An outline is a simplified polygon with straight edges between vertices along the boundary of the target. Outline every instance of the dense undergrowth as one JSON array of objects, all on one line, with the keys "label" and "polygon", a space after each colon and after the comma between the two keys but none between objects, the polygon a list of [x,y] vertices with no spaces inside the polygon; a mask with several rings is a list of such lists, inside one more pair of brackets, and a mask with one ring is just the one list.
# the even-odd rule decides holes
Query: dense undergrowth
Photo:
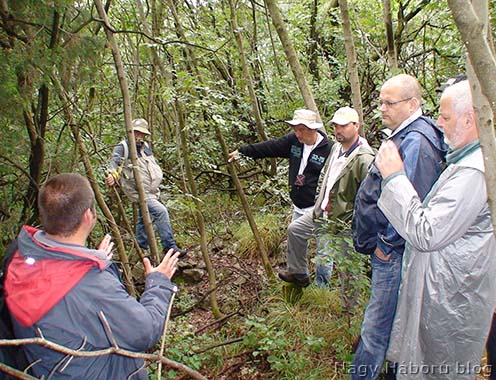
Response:
[{"label": "dense undergrowth", "polygon": [[[257,254],[257,249],[251,232],[240,210],[218,210],[216,229],[210,240],[210,252],[217,276],[219,302],[225,317],[216,321],[209,310],[206,275],[200,284],[187,284],[179,273],[175,280],[182,289],[176,298],[166,344],[166,356],[194,368],[210,379],[346,379],[346,370],[351,360],[352,347],[358,336],[364,303],[367,298],[368,282],[366,261],[360,255],[343,260],[337,259],[330,289],[318,288],[312,285],[303,290],[286,284],[278,280],[268,281]],[[278,209],[258,211],[256,215],[257,224],[269,249],[272,266],[276,272],[285,265],[286,246],[285,241],[289,210],[283,205]],[[343,293],[337,272],[352,267],[356,273],[347,297]],[[201,260],[200,252],[193,252],[184,266],[188,267]],[[172,379],[187,379],[178,372],[168,370],[166,376]],[[309,252],[312,258],[316,247],[311,241]],[[151,379],[156,377],[151,366]]]}]

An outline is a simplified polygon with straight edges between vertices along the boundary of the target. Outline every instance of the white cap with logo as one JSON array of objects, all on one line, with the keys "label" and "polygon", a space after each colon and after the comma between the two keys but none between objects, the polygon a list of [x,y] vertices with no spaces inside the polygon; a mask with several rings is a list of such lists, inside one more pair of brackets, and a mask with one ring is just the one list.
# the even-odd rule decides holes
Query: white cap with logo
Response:
[{"label": "white cap with logo", "polygon": [[345,125],[351,122],[357,123],[359,122],[359,118],[358,114],[356,110],[348,106],[344,107],[342,107],[337,110],[334,115],[330,122],[336,124],[341,125]]}]

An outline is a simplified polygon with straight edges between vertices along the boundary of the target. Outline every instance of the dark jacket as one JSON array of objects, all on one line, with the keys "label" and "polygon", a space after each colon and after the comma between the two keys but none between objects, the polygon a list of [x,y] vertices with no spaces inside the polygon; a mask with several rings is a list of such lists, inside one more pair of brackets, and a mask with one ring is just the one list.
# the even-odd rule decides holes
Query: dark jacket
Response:
[{"label": "dark jacket", "polygon": [[[18,238],[18,249],[8,267],[5,285],[8,307],[11,314],[16,338],[27,338],[38,337],[40,332],[48,340],[75,350],[94,351],[111,347],[113,338],[120,348],[131,351],[142,352],[154,346],[161,336],[170,299],[175,287],[162,273],[154,272],[146,277],[145,290],[139,302],[128,294],[120,280],[116,266],[105,259],[103,252],[74,245],[60,245],[46,238],[43,233],[35,228],[24,226]],[[25,345],[24,349],[30,363],[42,358],[31,368],[36,377],[47,377],[53,369],[55,379],[99,379],[104,380],[147,379],[146,370],[141,370],[144,360],[115,355],[105,355],[94,357],[69,357],[39,345]],[[112,332],[112,337],[107,333],[99,313],[104,315]]]},{"label": "dark jacket", "polygon": [[278,139],[258,143],[244,146],[239,148],[239,152],[247,156],[254,158],[279,157],[284,158],[289,158],[289,174],[290,198],[295,205],[300,208],[305,208],[313,206],[315,202],[317,188],[319,181],[319,176],[333,144],[323,132],[317,131],[323,136],[323,140],[314,149],[311,153],[308,160],[307,165],[303,173],[305,176],[305,181],[303,186],[297,186],[295,183],[299,169],[303,151],[303,144],[299,142],[294,132],[288,134]]},{"label": "dark jacket", "polygon": [[[425,117],[421,116],[396,134],[390,138],[397,146],[404,163],[405,173],[416,190],[421,200],[423,200],[442,171],[447,148],[443,141],[443,132],[438,129],[433,121]],[[378,246],[387,256],[393,251],[399,254],[403,254],[405,242],[388,221],[377,205],[381,190],[382,177],[374,161],[370,166],[367,176],[361,183],[355,200],[352,224],[354,246],[357,251],[366,254],[371,254]]]}]

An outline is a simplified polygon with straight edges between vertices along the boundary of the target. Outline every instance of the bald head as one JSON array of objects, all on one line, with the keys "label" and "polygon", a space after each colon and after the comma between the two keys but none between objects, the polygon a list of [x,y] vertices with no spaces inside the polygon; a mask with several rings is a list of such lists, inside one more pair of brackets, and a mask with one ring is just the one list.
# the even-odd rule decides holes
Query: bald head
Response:
[{"label": "bald head", "polygon": [[417,99],[420,103],[422,98],[421,95],[421,88],[419,83],[417,79],[411,75],[405,74],[399,74],[389,79],[385,82],[381,88],[381,90],[386,87],[393,87],[398,89],[398,95],[402,98],[413,98]]},{"label": "bald head", "polygon": [[406,74],[400,74],[388,79],[381,88],[379,96],[379,109],[382,115],[382,121],[384,125],[394,131],[406,120],[420,109],[421,105],[421,88],[416,78]]}]

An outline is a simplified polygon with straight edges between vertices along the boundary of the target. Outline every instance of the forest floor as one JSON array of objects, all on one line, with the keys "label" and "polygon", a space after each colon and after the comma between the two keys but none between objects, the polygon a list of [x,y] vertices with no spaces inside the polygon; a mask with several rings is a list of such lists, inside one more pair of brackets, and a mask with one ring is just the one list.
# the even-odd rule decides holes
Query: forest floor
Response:
[{"label": "forest floor", "polygon": [[[347,367],[351,358],[351,348],[359,330],[363,305],[350,317],[339,305],[339,291],[325,291],[307,288],[294,299],[288,298],[288,289],[294,295],[295,290],[278,280],[274,283],[268,282],[258,257],[251,255],[240,257],[230,239],[218,239],[210,253],[210,258],[217,277],[216,297],[223,317],[215,318],[210,307],[209,290],[210,286],[206,273],[198,283],[188,283],[181,273],[193,268],[204,269],[201,252],[194,247],[186,259],[181,263],[179,272],[175,280],[181,289],[176,298],[169,330],[171,337],[170,350],[178,356],[172,358],[197,370],[209,379],[222,380],[249,380],[348,379]],[[285,259],[282,248],[277,255],[271,255],[275,273],[284,266]],[[187,380],[188,376],[172,372],[168,378]],[[480,375],[477,379],[482,380],[488,377]],[[173,350],[175,344],[178,350]]]},{"label": "forest floor", "polygon": [[[177,296],[180,300],[182,294],[186,294],[189,301],[185,307],[183,302],[179,301],[173,309],[172,316],[172,325],[176,317],[186,321],[192,328],[194,336],[198,338],[203,337],[202,341],[205,345],[192,350],[191,355],[202,354],[211,350],[222,352],[222,363],[212,367],[210,362],[205,364],[199,371],[209,379],[224,380],[234,380],[239,379],[248,380],[265,379],[264,374],[270,371],[270,366],[266,361],[253,357],[253,350],[233,350],[228,346],[238,344],[244,337],[244,321],[247,315],[254,313],[263,306],[264,297],[261,293],[268,284],[258,258],[254,257],[238,258],[233,249],[223,245],[214,248],[211,253],[210,258],[217,277],[216,299],[223,317],[216,319],[210,307],[210,286],[206,272],[199,283],[190,283],[182,280],[186,277],[180,273],[193,268],[204,270],[204,264],[198,268],[198,263],[204,263],[199,249],[193,250],[181,264],[177,277],[181,290]],[[221,342],[216,342],[220,337],[230,333],[233,328],[237,333]],[[189,377],[178,377],[178,379],[186,379]]]}]

